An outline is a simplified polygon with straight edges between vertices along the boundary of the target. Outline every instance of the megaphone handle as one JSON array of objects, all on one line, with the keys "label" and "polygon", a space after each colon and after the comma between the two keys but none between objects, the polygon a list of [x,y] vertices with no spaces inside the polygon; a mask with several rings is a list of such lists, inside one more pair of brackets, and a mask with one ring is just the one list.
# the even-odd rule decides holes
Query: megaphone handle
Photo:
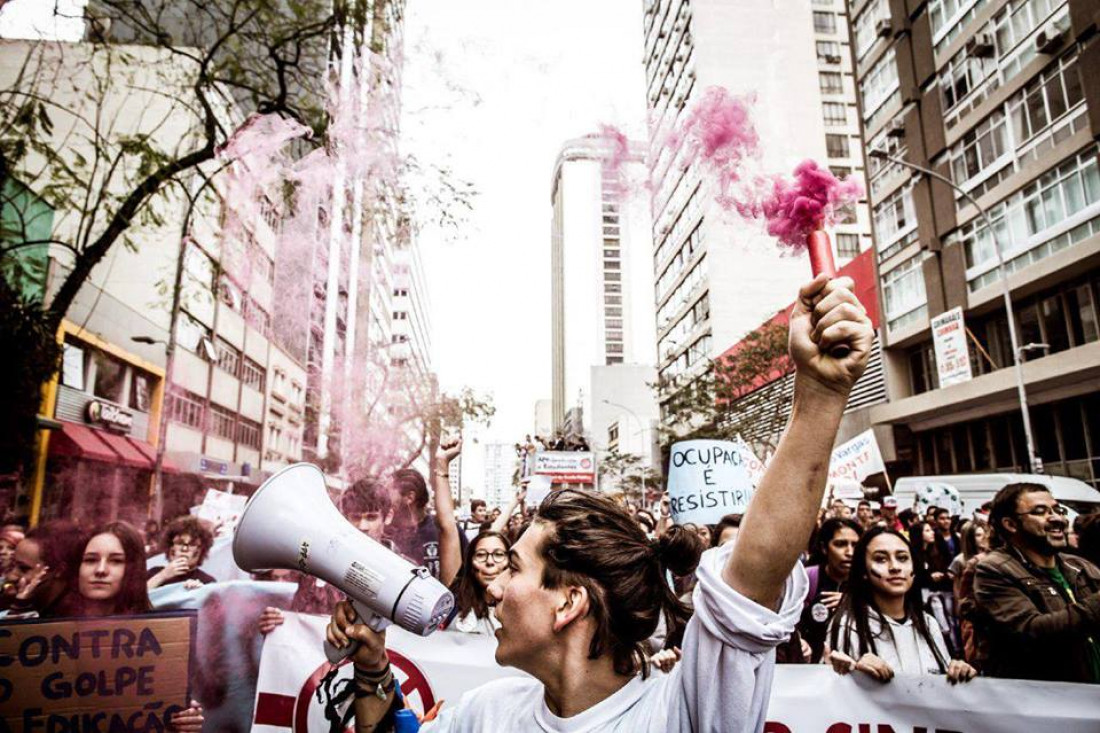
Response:
[{"label": "megaphone handle", "polygon": [[[356,612],[357,618],[363,620],[366,625],[375,632],[381,632],[393,623],[388,619],[373,612],[353,600],[352,605]],[[346,647],[341,649],[336,647],[326,640],[323,645],[326,657],[330,663],[335,665],[356,652],[361,642],[353,641]]]}]

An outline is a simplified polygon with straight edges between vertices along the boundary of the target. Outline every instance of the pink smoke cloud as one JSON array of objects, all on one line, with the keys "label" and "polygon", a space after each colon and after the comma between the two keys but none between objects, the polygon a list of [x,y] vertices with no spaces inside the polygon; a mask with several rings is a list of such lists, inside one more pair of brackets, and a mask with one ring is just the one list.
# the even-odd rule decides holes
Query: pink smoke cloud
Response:
[{"label": "pink smoke cloud", "polygon": [[736,210],[747,219],[765,219],[768,234],[777,238],[780,244],[795,251],[801,251],[807,247],[807,237],[812,231],[835,224],[844,207],[852,205],[864,195],[863,187],[859,180],[850,176],[841,181],[827,169],[820,167],[814,160],[805,160],[797,166],[792,179],[776,176],[757,179],[755,186],[747,188],[733,203]]},{"label": "pink smoke cloud", "polygon": [[727,209],[733,204],[726,196],[731,187],[741,179],[746,158],[756,157],[759,151],[759,136],[753,124],[751,112],[753,97],[734,97],[726,88],[714,86],[707,89],[682,122],[667,137],[666,144],[675,149],[685,145],[686,162],[703,161],[717,183],[716,200]]}]

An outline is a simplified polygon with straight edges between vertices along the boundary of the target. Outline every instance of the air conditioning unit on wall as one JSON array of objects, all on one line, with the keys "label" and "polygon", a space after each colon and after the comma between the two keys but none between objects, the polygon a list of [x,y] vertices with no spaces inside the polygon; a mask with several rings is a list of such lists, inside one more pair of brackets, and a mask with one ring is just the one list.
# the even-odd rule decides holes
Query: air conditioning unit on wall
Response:
[{"label": "air conditioning unit on wall", "polygon": [[1062,46],[1066,36],[1066,31],[1059,27],[1057,23],[1051,23],[1039,31],[1035,37],[1035,47],[1038,52],[1044,54],[1053,54]]},{"label": "air conditioning unit on wall", "polygon": [[893,34],[893,30],[892,25],[889,19],[881,19],[876,22],[875,29],[876,36],[880,38],[890,38]]},{"label": "air conditioning unit on wall", "polygon": [[995,52],[995,47],[993,35],[989,33],[979,33],[967,41],[966,46],[966,51],[968,56],[974,58],[985,58],[993,56]]}]

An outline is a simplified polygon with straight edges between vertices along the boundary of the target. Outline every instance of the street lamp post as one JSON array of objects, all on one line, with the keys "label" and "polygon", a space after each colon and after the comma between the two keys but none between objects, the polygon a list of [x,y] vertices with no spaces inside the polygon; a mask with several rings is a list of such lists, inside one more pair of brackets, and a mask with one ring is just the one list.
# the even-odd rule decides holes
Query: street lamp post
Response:
[{"label": "street lamp post", "polygon": [[[637,424],[638,429],[635,435],[642,435],[644,431],[643,423],[634,411],[623,405],[603,399],[602,402],[610,406],[615,407],[626,412],[634,419]],[[639,467],[639,471],[641,482],[641,501],[644,506],[645,503],[646,490],[645,467],[644,462]]]},{"label": "street lamp post", "polygon": [[987,227],[997,258],[1003,299],[1010,338],[1019,406],[1023,424],[1030,470],[1037,474],[1042,472],[1042,463],[1035,450],[1021,360],[1021,355],[1024,350],[1034,348],[1033,343],[1021,348],[1019,344],[1003,252],[994,227],[985,209],[967,192],[947,177],[931,169],[907,161],[891,155],[880,149],[870,149],[869,156],[889,161],[928,176],[949,186],[975,207]]}]

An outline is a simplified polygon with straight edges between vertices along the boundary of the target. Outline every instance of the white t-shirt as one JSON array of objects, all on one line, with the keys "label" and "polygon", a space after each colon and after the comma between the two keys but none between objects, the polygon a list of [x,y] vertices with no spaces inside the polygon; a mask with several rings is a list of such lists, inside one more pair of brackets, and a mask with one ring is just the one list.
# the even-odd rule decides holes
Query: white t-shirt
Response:
[{"label": "white t-shirt", "polygon": [[495,607],[490,606],[488,615],[484,618],[478,618],[475,611],[471,610],[464,615],[456,616],[448,629],[467,633],[494,636],[496,630],[502,627],[495,614]]},{"label": "white t-shirt", "polygon": [[567,718],[556,717],[547,707],[542,683],[527,677],[502,678],[466,693],[453,708],[445,706],[439,719],[422,727],[423,733],[467,733],[497,731],[541,731],[559,733],[702,731],[762,731],[775,667],[774,647],[788,638],[799,618],[809,582],[799,563],[787,580],[779,613],[762,607],[734,591],[722,578],[722,570],[733,547],[729,544],[705,552],[700,563],[694,596],[695,614],[687,626],[682,646],[683,659],[669,675],[654,673],[645,681],[639,675],[614,694],[580,714]]},{"label": "white t-shirt", "polygon": [[[943,674],[931,647],[917,631],[910,617],[901,622],[884,615],[888,627],[883,627],[879,614],[872,612],[868,619],[870,631],[875,641],[875,654],[886,662],[896,674],[915,675]],[[837,648],[855,658],[859,656],[859,643],[854,624],[849,625],[847,615],[835,619],[840,625]],[[924,617],[929,633],[945,664],[951,660],[941,631],[935,619],[925,612]],[[826,639],[832,640],[831,629]]]}]

